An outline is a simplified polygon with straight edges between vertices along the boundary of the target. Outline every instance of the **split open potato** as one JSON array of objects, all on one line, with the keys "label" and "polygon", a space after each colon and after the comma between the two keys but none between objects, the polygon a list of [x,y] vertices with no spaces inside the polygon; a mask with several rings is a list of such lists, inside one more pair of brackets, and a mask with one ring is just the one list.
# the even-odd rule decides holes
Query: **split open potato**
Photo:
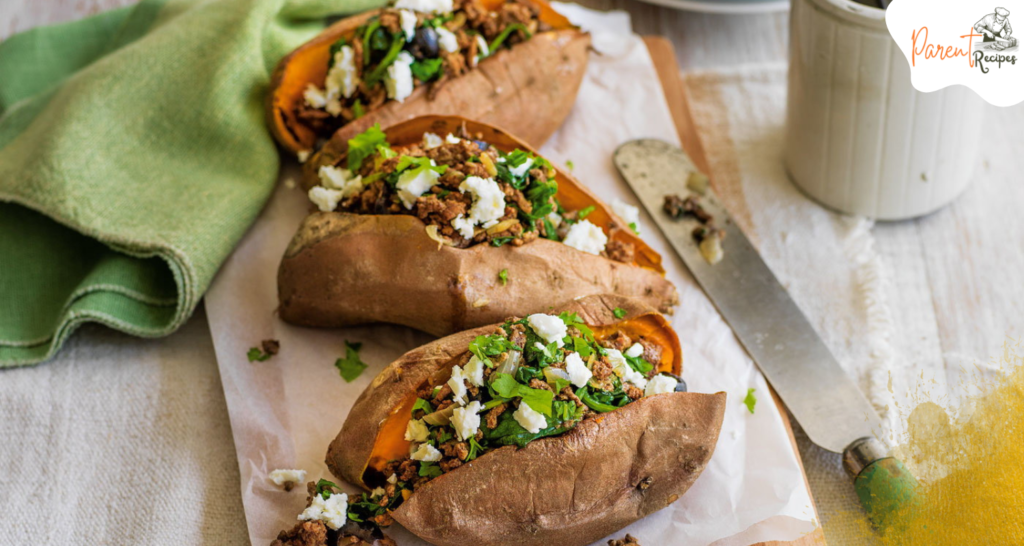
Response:
[{"label": "split open potato", "polygon": [[[363,523],[386,525],[393,519],[424,540],[437,545],[585,545],[675,502],[696,480],[712,456],[724,416],[726,394],[688,393],[677,381],[683,360],[676,335],[662,315],[635,300],[599,295],[568,304],[559,315],[537,315],[455,334],[411,351],[384,369],[360,396],[326,455],[331,472],[372,492],[348,500],[349,514],[358,514]],[[549,330],[551,317],[565,324],[566,337]]]},{"label": "split open potato", "polygon": [[[389,125],[426,114],[461,115],[506,127],[538,147],[558,128],[572,107],[586,68],[590,38],[542,0],[467,0],[404,3],[400,0],[392,6],[340,20],[281,60],[273,74],[266,106],[269,126],[279,145],[303,158],[323,145],[334,150],[374,124]],[[414,15],[416,24],[406,27],[398,8]]]},{"label": "split open potato", "polygon": [[[305,219],[287,249],[279,268],[279,315],[289,323],[319,327],[338,327],[371,323],[401,324],[439,336],[549,309],[589,295],[612,294],[634,298],[665,313],[678,302],[677,290],[664,276],[660,255],[645,244],[626,222],[571,176],[543,160],[523,141],[496,127],[455,117],[427,116],[392,126],[378,136],[379,149],[354,171],[346,170],[347,150],[341,150],[322,167],[321,182],[339,190],[317,185],[309,192],[312,197],[327,195],[320,208]],[[409,195],[401,189],[405,176],[434,176],[431,157],[451,159],[447,169],[423,195]],[[489,185],[491,192],[504,191],[503,206],[493,211],[495,218],[480,225],[468,225],[486,201],[478,197]],[[459,168],[488,177],[483,162],[498,170],[492,178],[465,175]],[[425,141],[439,138],[445,143],[424,151]],[[382,173],[407,163],[406,171]]]}]

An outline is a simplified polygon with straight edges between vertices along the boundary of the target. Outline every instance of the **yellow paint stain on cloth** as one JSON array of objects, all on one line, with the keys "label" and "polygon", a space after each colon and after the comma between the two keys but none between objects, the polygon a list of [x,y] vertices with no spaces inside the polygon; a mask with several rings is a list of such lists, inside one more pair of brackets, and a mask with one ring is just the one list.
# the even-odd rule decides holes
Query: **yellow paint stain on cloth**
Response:
[{"label": "yellow paint stain on cloth", "polygon": [[943,546],[1024,544],[1024,357],[1017,355],[1018,345],[1011,345],[1002,356],[1002,374],[998,379],[986,381],[979,376],[977,385],[984,394],[966,400],[957,419],[953,419],[942,406],[931,401],[921,401],[909,415],[906,437],[895,453],[920,481],[917,502],[901,509],[894,519],[895,524],[880,539],[886,546]]}]

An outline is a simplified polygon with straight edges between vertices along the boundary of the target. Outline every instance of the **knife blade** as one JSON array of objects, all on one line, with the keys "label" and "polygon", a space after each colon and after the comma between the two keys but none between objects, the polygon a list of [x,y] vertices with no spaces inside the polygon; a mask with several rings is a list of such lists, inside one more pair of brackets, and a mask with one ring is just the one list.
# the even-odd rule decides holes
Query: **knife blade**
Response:
[{"label": "knife blade", "polygon": [[679,148],[659,140],[643,139],[625,143],[615,151],[614,163],[664,235],[733,330],[748,352],[813,442],[830,451],[841,453],[857,440],[870,437],[881,430],[879,416],[855,384],[844,371],[803,314],[710,188],[699,199],[701,206],[714,217],[714,225],[726,233],[722,243],[724,254],[720,262],[712,266],[703,256],[691,232],[700,224],[696,219],[674,220],[663,210],[664,196],[675,194],[685,198],[690,192],[686,186],[687,174],[698,171],[690,158]]},{"label": "knife blade", "polygon": [[615,152],[613,162],[663,234],[730,326],[764,375],[814,443],[830,451],[843,454],[843,466],[851,476],[860,501],[873,525],[883,530],[900,526],[898,515],[903,505],[916,502],[918,482],[900,461],[888,455],[889,449],[877,439],[882,431],[878,414],[843,370],[805,316],[709,187],[701,193],[699,203],[713,217],[716,228],[725,231],[724,254],[715,265],[706,261],[692,232],[701,225],[696,218],[675,219],[662,209],[666,195],[689,195],[686,180],[690,173],[699,172],[690,158],[680,148],[659,140],[643,139],[624,143]]}]

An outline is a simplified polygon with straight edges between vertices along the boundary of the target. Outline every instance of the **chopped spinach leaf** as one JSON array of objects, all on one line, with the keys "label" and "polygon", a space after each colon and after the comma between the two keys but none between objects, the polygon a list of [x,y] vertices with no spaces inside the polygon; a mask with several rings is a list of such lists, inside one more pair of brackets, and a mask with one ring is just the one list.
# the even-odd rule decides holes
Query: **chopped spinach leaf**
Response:
[{"label": "chopped spinach leaf", "polygon": [[430,462],[421,462],[419,470],[419,476],[424,477],[434,478],[442,475],[442,471],[440,467],[436,463]]},{"label": "chopped spinach leaf", "polygon": [[477,336],[469,345],[469,350],[489,367],[493,367],[493,364],[489,357],[497,356],[505,352],[519,349],[507,339],[499,335],[488,335],[486,336]]},{"label": "chopped spinach leaf", "polygon": [[616,307],[613,311],[614,318],[621,319],[626,316],[627,312],[623,309],[619,307]]},{"label": "chopped spinach leaf", "polygon": [[413,62],[410,68],[413,75],[422,82],[426,83],[438,78],[441,74],[443,66],[443,59],[439,57],[432,59],[426,59]]},{"label": "chopped spinach leaf", "polygon": [[433,406],[428,401],[418,397],[412,409],[413,414],[418,410],[422,410],[425,414],[429,414],[434,411]]},{"label": "chopped spinach leaf", "polygon": [[262,362],[268,360],[273,355],[268,352],[265,352],[259,348],[253,347],[248,350],[247,355],[248,361],[251,362],[257,361]]},{"label": "chopped spinach leaf", "polygon": [[554,395],[551,391],[540,389],[534,389],[518,382],[513,376],[502,373],[497,373],[492,375],[490,386],[500,397],[510,399],[514,397],[519,397],[534,410],[545,415],[550,415]]}]

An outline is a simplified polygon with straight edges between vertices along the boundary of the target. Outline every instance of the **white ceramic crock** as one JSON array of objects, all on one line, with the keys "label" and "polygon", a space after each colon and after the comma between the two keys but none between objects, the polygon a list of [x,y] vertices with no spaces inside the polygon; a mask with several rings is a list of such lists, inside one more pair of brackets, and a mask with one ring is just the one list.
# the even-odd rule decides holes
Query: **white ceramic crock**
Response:
[{"label": "white ceramic crock", "polygon": [[905,219],[927,214],[949,203],[967,187],[975,168],[986,103],[962,85],[926,94],[917,91],[911,86],[909,64],[885,26],[884,11],[847,0],[792,0],[789,81],[785,151],[786,165],[795,184],[817,201],[838,211],[885,220]]}]

